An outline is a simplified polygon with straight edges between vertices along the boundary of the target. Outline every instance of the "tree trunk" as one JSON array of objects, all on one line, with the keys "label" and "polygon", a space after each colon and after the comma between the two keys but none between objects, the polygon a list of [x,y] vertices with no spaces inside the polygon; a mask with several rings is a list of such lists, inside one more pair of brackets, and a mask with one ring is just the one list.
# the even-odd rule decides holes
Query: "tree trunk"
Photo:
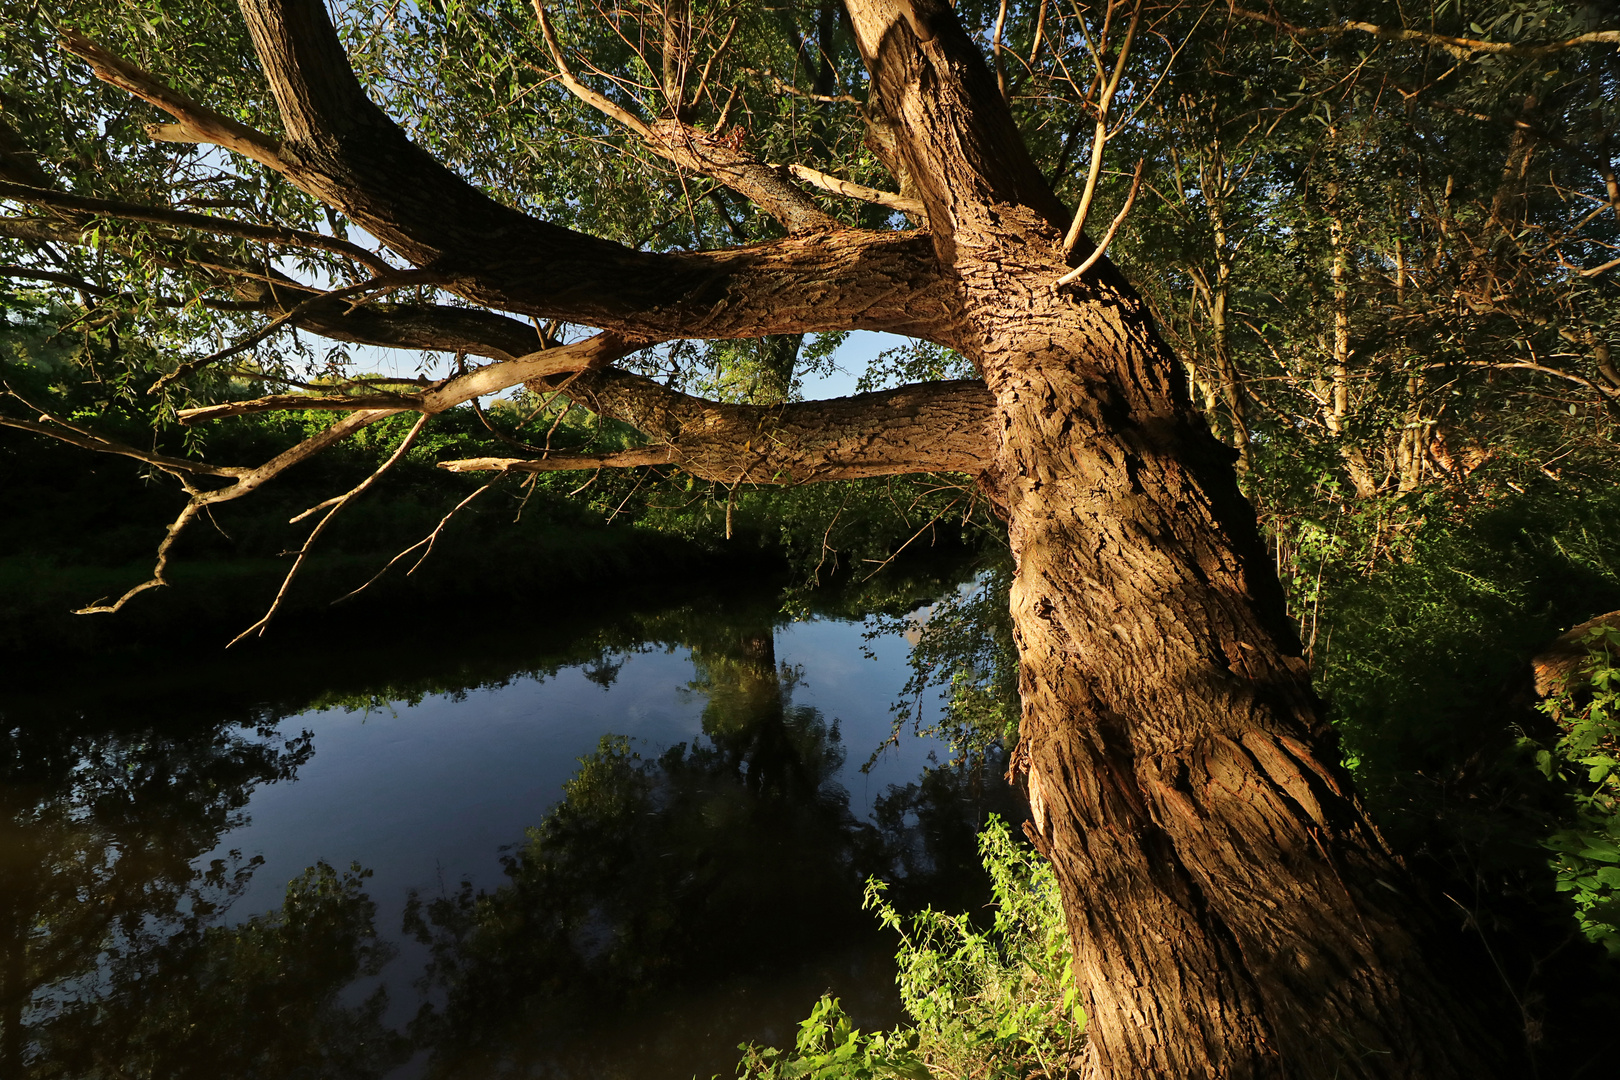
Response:
[{"label": "tree trunk", "polygon": [[988,370],[1001,434],[997,498],[1005,508],[1017,569],[1012,600],[1024,705],[1019,762],[1027,771],[1034,840],[1054,862],[1063,891],[1098,1069],[1107,1076],[1474,1077],[1494,1075],[1488,1041],[1425,954],[1415,896],[1338,768],[1335,740],[1322,718],[1252,515],[1238,492],[1227,451],[1197,421],[1172,359],[1153,333],[1142,305],[1117,281],[1046,319],[1034,341],[1025,320],[1009,315],[990,327]]},{"label": "tree trunk", "polygon": [[[1057,869],[1088,1014],[1092,1072],[1115,1078],[1483,1078],[1508,1074],[1469,1000],[1479,989],[1435,952],[1422,902],[1351,792],[1285,615],[1282,594],[1225,450],[1193,412],[1181,370],[1153,328],[1144,304],[1105,259],[1068,287],[1054,282],[1092,249],[1063,250],[1069,215],[1033,162],[990,72],[946,0],[847,0],[852,28],[871,76],[873,127],[894,132],[900,173],[926,207],[926,232],[815,231],[730,252],[639,253],[529,217],[484,195],[416,147],[360,90],[322,4],[311,0],[241,0],[283,123],[279,142],[150,88],[150,76],[102,57],[103,77],[229,138],[475,304],[607,328],[627,338],[754,337],[852,327],[914,333],[958,348],[977,364],[988,388],[992,451],[983,458],[984,395],[958,387],[908,388],[827,406],[745,410],[679,403],[606,374],[579,381],[668,427],[664,459],[769,482],[938,467],[970,469],[1007,519],[1017,570],[1011,598],[1024,704],[1016,766],[1027,778],[1034,839]],[[1347,314],[1335,330],[1340,384],[1349,359]],[[722,435],[731,453],[707,460],[705,447]],[[801,441],[773,439],[802,416]],[[1343,421],[1348,403],[1340,391],[1331,414]],[[744,183],[703,155],[715,175]]]},{"label": "tree trunk", "polygon": [[1409,879],[1371,824],[1341,769],[1251,509],[1238,490],[1231,456],[1196,417],[1179,366],[1154,330],[1145,304],[1106,261],[1069,288],[1053,287],[1070,263],[1060,244],[1068,219],[1030,162],[979,54],[944,6],[929,0],[864,0],[849,7],[878,98],[907,134],[901,150],[922,194],[941,263],[956,274],[963,313],[958,345],[978,364],[994,399],[995,461],[980,481],[1007,519],[1016,572],[1010,603],[1021,663],[1022,733],[1013,768],[1027,777],[1033,839],[1052,861],[1060,884],[1089,1020],[1091,1073],[1110,1077],[1485,1078],[1503,1070],[1472,1004],[1447,983]]}]

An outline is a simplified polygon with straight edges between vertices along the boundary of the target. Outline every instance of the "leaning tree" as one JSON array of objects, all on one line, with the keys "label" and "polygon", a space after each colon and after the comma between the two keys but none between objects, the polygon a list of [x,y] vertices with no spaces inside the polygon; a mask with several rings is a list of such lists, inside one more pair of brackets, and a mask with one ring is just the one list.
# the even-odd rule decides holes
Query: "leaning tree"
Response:
[{"label": "leaning tree", "polygon": [[[78,298],[81,327],[143,326],[157,376],[145,384],[184,426],[284,408],[333,410],[333,425],[256,467],[121,443],[34,398],[0,422],[139,460],[179,479],[189,497],[162,544],[153,576],[102,611],[163,583],[171,545],[186,526],[384,417],[418,414],[394,462],[436,413],[519,384],[563,395],[640,429],[647,445],[625,452],[457,460],[449,468],[501,474],[664,463],[725,484],[786,484],[942,470],[969,474],[1006,526],[1017,569],[1011,595],[1024,712],[1013,768],[1028,790],[1031,841],[1053,861],[1062,889],[1089,1026],[1092,1074],[1116,1077],[1480,1077],[1507,1073],[1467,972],[1440,947],[1422,898],[1348,785],[1230,451],[1210,433],[1142,299],[1104,254],[1137,189],[1104,176],[1104,153],[1174,58],[1177,25],[1251,16],[1222,8],[948,4],[941,0],[847,0],[844,10],[669,0],[621,6],[336,5],[337,25],[321,0],[241,0],[239,15],[208,1],[130,4],[61,9],[8,3],[6,79],[27,84],[0,115],[0,195],[11,279]],[[778,379],[802,337],[857,329],[907,334],[966,357],[977,379],[921,383],[829,402],[724,403],[692,397],[623,366],[667,342],[755,340]],[[420,386],[345,384],[245,400],[222,393],[223,375],[258,353],[257,379],[275,376],[263,357],[281,330],[459,357],[452,375]],[[603,211],[636,169],[658,176],[669,198]],[[1035,159],[1080,162],[1071,210]],[[376,476],[322,504],[305,548]],[[1033,108],[1063,82],[1076,110],[1060,119]],[[1106,228],[1087,227],[1105,201],[1125,206]],[[205,355],[184,351],[213,333],[234,337]],[[982,17],[988,49],[963,27]]]}]

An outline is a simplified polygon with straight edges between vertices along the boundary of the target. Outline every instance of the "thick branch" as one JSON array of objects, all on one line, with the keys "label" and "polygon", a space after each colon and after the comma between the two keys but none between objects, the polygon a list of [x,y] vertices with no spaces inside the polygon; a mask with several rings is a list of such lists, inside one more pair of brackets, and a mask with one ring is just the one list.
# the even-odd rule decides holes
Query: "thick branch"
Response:
[{"label": "thick branch", "polygon": [[681,120],[659,120],[647,130],[646,139],[649,148],[676,165],[711,177],[751,201],[780,222],[791,235],[842,229],[841,223],[821,210],[807,194],[789,182],[780,168],[761,161],[721,134],[708,132]]},{"label": "thick branch", "polygon": [[700,477],[726,483],[789,484],[924,472],[980,472],[987,466],[992,451],[990,395],[980,382],[966,381],[926,383],[845,398],[767,406],[722,404],[681,394],[645,378],[611,370],[580,375],[565,393],[600,414],[632,424],[654,441],[649,447],[606,455],[552,455],[540,460],[483,458],[441,463],[452,471],[537,471],[660,464],[673,464]]},{"label": "thick branch", "polygon": [[146,71],[116,56],[89,39],[70,30],[61,30],[60,43],[65,50],[89,62],[98,78],[131,94],[169,113],[178,123],[171,125],[153,125],[147,129],[150,137],[159,140],[219,145],[279,171],[286,169],[277,141],[271,137],[211,110],[166,85]]},{"label": "thick branch", "polygon": [[[495,312],[444,305],[371,303],[355,309],[336,302],[307,309],[290,320],[292,325],[340,341],[391,348],[467,353],[502,361],[529,354],[538,342],[532,326]],[[320,294],[318,290],[275,272],[238,265],[226,252],[191,249],[177,242],[170,246],[148,245],[139,250],[101,236],[102,248],[125,256],[153,259],[166,268],[199,272],[216,279],[214,286],[231,288],[233,299],[227,302],[202,296],[203,305],[225,310],[255,309],[274,319],[286,316],[301,303]],[[57,220],[0,217],[0,235],[38,245],[85,246],[87,217],[63,210],[67,217]],[[17,267],[6,273],[55,281],[62,276],[30,267]]]},{"label": "thick branch", "polygon": [[[242,8],[284,123],[284,140],[277,146],[220,128],[221,141],[277,169],[309,193],[341,211],[414,265],[443,274],[453,291],[480,305],[611,329],[639,337],[744,337],[857,328],[894,331],[952,344],[955,296],[943,283],[926,237],[848,230],[788,239],[736,250],[698,253],[644,253],[529,217],[486,196],[415,145],[361,90],[320,0],[242,0]],[[169,110],[193,129],[216,124],[206,110],[81,38],[72,38],[66,47],[91,60],[100,76]]]}]

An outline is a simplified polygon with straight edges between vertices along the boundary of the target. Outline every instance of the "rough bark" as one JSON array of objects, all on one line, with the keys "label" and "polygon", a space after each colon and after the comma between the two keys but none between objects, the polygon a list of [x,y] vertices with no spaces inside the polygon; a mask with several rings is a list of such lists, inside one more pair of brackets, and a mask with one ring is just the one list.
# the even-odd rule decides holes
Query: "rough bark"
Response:
[{"label": "rough bark", "polygon": [[837,399],[764,406],[717,403],[674,392],[648,379],[616,371],[587,372],[566,381],[532,383],[536,391],[562,390],[597,413],[631,424],[650,438],[650,447],[603,455],[552,455],[540,460],[483,458],[444,463],[455,471],[501,470],[529,471],[670,464],[703,478],[727,484],[788,484],[928,472],[980,473],[989,465],[991,400],[982,384],[970,381],[936,382]]},{"label": "rough bark", "polygon": [[1586,684],[1591,652],[1585,640],[1593,630],[1601,628],[1620,628],[1620,611],[1613,611],[1590,619],[1557,638],[1547,649],[1533,658],[1531,665],[1537,696],[1545,697],[1557,690],[1576,691]]},{"label": "rough bark", "polygon": [[644,253],[530,217],[482,194],[414,144],[361,90],[321,5],[297,0],[243,0],[241,7],[282,118],[281,168],[293,182],[338,209],[416,266],[444,274],[456,293],[479,304],[657,339],[743,337],[852,328],[893,331],[938,340],[949,339],[951,310],[924,235],[847,230],[823,232],[731,250],[688,253]]},{"label": "rough bark", "polygon": [[1017,141],[990,74],[943,3],[868,0],[850,5],[859,40],[886,110],[904,121],[906,163],[926,204],[941,262],[956,273],[964,310],[962,342],[981,368],[995,400],[996,464],[982,480],[1005,512],[1017,567],[1012,600],[1024,709],[1017,766],[1026,771],[1036,839],[1058,872],[1088,1008],[1094,1068],[1107,1077],[1484,1077],[1506,1072],[1430,944],[1412,884],[1377,834],[1341,771],[1251,511],[1238,492],[1230,456],[1197,421],[1178,369],[1134,292],[1105,262],[1068,292],[1055,290],[1064,220]]}]

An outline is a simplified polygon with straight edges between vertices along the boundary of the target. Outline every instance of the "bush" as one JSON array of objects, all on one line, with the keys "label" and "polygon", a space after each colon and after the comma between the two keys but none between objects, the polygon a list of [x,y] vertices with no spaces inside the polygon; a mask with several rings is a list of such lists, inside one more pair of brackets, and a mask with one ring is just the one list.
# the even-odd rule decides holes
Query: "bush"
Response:
[{"label": "bush", "polygon": [[1583,677],[1555,688],[1540,706],[1558,725],[1562,733],[1551,748],[1538,750],[1536,759],[1546,777],[1569,783],[1574,807],[1573,826],[1556,831],[1546,844],[1553,851],[1558,891],[1572,897],[1580,927],[1587,937],[1604,945],[1612,955],[1620,956],[1620,628],[1598,626],[1583,639],[1591,654]]},{"label": "bush", "polygon": [[824,995],[801,1025],[795,1048],[786,1051],[747,1046],[737,1074],[749,1080],[872,1080],[883,1077],[988,1079],[1078,1076],[1086,1019],[1073,978],[1072,958],[1055,877],[1047,861],[1014,840],[1004,820],[993,816],[980,837],[980,850],[992,883],[996,915],[990,929],[977,930],[967,915],[950,915],[928,909],[907,918],[885,899],[885,885],[870,879],[865,902],[885,926],[901,933],[897,979],[911,1026],[867,1035],[854,1028],[837,999]]}]

